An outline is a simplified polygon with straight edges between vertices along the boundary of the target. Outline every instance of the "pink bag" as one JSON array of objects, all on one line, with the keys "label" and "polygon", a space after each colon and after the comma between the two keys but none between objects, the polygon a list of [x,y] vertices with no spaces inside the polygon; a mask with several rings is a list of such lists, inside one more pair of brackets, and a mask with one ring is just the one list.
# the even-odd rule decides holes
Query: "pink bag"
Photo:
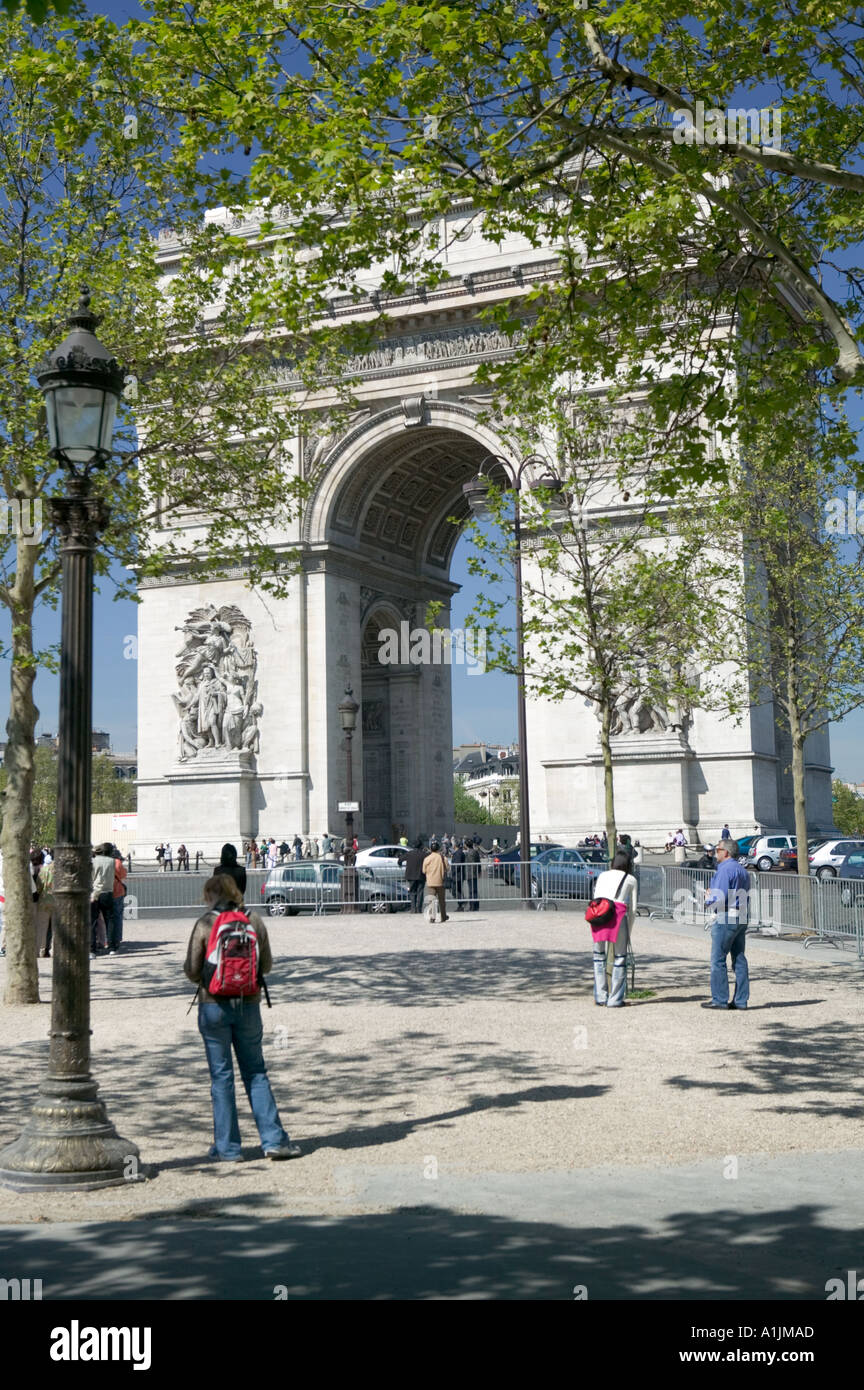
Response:
[{"label": "pink bag", "polygon": [[621,924],[627,913],[627,903],[615,901],[612,904],[615,914],[615,922],[609,925],[597,928],[591,927],[593,941],[607,941],[616,942]]},{"label": "pink bag", "polygon": [[[605,898],[592,899],[586,910],[586,920],[591,928],[593,941],[613,942],[617,940],[621,924],[627,912],[627,903],[617,900],[617,894],[621,892],[627,875],[625,870],[616,889],[616,899]],[[594,919],[599,919],[598,925],[594,925]]]}]

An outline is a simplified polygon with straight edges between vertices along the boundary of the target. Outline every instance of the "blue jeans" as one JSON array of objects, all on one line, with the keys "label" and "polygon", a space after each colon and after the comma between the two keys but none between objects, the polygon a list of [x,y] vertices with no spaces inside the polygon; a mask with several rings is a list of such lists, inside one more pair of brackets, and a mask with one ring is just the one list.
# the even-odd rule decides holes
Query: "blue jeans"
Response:
[{"label": "blue jeans", "polygon": [[747,925],[734,921],[730,922],[725,914],[719,914],[711,930],[710,976],[712,1001],[715,1005],[726,1006],[729,1001],[729,983],[726,957],[730,955],[735,977],[735,1006],[742,1009],[747,1007],[749,1000],[749,975],[748,964],[744,953]]},{"label": "blue jeans", "polygon": [[[596,1004],[611,1007],[621,1007],[625,1002],[627,981],[626,962],[629,939],[629,925],[626,916],[620,926],[617,939],[613,944],[600,941],[593,942],[594,994]],[[610,983],[607,979],[607,947],[612,944],[613,965]]]},{"label": "blue jeans", "polygon": [[112,895],[112,900],[108,913],[105,918],[108,949],[117,951],[122,943],[123,935],[124,907],[125,897]]},{"label": "blue jeans", "polygon": [[201,1002],[198,1011],[198,1024],[204,1043],[210,1073],[214,1121],[214,1144],[211,1153],[224,1160],[241,1156],[241,1142],[235,1096],[232,1044],[264,1151],[275,1149],[290,1141],[282,1126],[267,1074],[262,1049],[263,1027],[259,1004],[240,999]]}]

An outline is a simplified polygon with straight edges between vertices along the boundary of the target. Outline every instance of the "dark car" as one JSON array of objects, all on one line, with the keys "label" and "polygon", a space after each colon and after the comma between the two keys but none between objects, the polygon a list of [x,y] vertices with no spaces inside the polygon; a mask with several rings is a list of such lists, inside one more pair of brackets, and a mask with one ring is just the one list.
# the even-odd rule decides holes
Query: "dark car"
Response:
[{"label": "dark car", "polygon": [[837,877],[841,879],[859,880],[859,887],[855,888],[853,884],[840,890],[841,900],[845,906],[860,905],[864,904],[864,876],[864,850],[856,850],[846,856],[837,871]]},{"label": "dark car", "polygon": [[[503,879],[507,884],[511,885],[518,880],[518,866],[522,858],[520,847],[517,846],[510,850],[499,852],[492,857],[488,871],[491,876]],[[538,855],[551,849],[559,849],[564,848],[557,843],[545,841],[530,842],[531,857],[532,861]]]},{"label": "dark car", "polygon": [[[270,916],[296,915],[301,912],[319,913],[339,910],[341,906],[341,880],[345,867],[333,860],[297,862],[273,868],[261,888],[262,901]],[[357,871],[358,910],[380,913],[406,910],[410,904],[409,892],[402,884],[380,880],[369,868],[359,867]]]},{"label": "dark car", "polygon": [[[777,868],[781,870],[786,870],[798,873],[798,867],[797,844],[795,848],[781,850],[779,857]],[[827,842],[823,838],[808,841],[808,855],[812,857],[813,852]]]},{"label": "dark car", "polygon": [[[531,897],[571,898],[589,901],[593,893],[593,888],[600,871],[597,866],[587,863],[581,851],[559,847],[546,850],[531,859]],[[521,881],[521,865],[517,862],[514,867],[517,886]]]}]

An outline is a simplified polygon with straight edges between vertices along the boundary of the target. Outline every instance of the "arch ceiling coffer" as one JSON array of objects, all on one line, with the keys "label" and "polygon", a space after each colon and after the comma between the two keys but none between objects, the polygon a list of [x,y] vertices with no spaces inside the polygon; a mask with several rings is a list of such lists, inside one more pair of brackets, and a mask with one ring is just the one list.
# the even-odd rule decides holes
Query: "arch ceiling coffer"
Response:
[{"label": "arch ceiling coffer", "polygon": [[476,441],[454,430],[427,426],[412,436],[403,434],[371,448],[367,456],[358,461],[336,498],[332,522],[333,533],[352,537],[373,548],[411,561],[421,557],[446,569],[459,532],[446,519],[453,514],[464,520],[469,513],[462,496],[462,485],[476,473],[487,451]]}]

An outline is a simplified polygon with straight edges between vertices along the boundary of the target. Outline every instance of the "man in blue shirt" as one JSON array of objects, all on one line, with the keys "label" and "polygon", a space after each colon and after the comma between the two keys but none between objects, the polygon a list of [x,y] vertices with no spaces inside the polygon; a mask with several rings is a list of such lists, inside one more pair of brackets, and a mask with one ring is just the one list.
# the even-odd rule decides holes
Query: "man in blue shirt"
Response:
[{"label": "man in blue shirt", "polygon": [[[716,916],[711,933],[711,962],[710,977],[712,998],[701,1007],[719,1009],[746,1009],[749,1001],[749,969],[744,951],[747,926],[747,913],[750,879],[748,872],[738,861],[739,848],[736,840],[724,839],[717,844],[715,854],[718,866],[706,894],[706,904],[716,905]],[[735,993],[730,1004],[727,960],[730,955],[735,976]]]}]

